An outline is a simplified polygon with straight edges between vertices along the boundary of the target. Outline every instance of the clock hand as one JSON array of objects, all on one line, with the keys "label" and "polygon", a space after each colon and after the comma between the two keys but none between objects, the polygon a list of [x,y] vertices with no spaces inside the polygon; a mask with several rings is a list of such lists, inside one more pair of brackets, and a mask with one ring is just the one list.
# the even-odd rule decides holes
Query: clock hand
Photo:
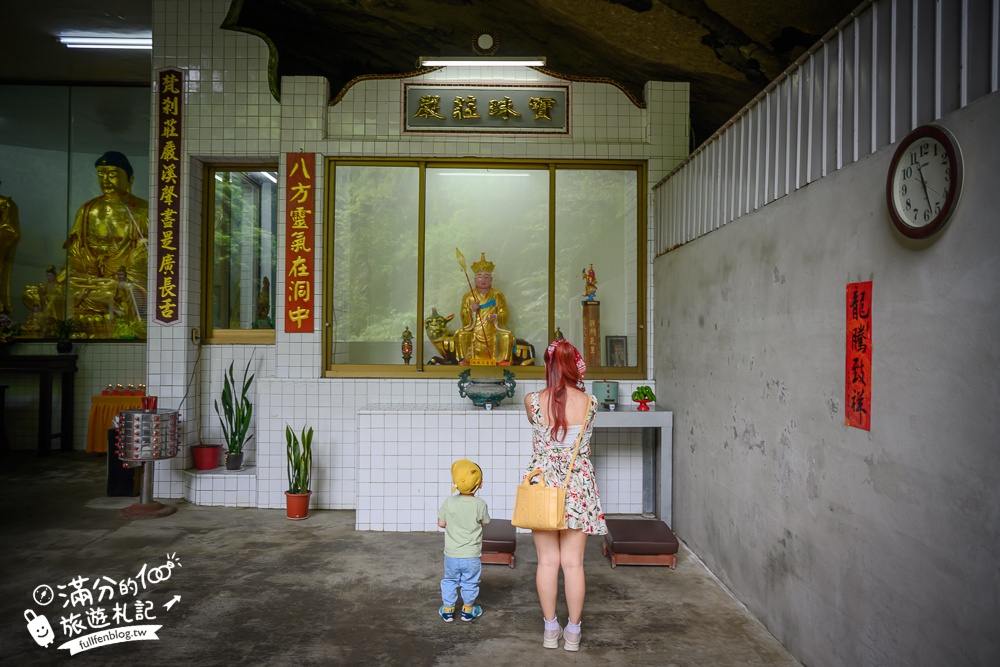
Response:
[{"label": "clock hand", "polygon": [[929,209],[933,208],[930,201],[928,192],[926,182],[922,174],[921,163],[917,163],[918,170],[918,174],[919,178],[927,203]]}]

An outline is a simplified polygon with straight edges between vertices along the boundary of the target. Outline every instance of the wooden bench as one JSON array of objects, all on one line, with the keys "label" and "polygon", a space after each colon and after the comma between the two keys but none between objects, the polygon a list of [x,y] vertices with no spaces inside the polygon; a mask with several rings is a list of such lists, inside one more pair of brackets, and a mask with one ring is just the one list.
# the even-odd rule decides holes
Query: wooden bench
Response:
[{"label": "wooden bench", "polygon": [[485,564],[505,564],[514,569],[514,552],[516,548],[516,530],[509,520],[492,519],[489,523],[483,526],[483,538],[481,562]]},{"label": "wooden bench", "polygon": [[679,548],[679,541],[664,521],[656,520],[630,519],[606,519],[608,531],[602,544],[602,552],[605,557],[610,556],[612,569],[619,564],[634,565],[664,565],[673,569],[676,565],[676,554]]}]

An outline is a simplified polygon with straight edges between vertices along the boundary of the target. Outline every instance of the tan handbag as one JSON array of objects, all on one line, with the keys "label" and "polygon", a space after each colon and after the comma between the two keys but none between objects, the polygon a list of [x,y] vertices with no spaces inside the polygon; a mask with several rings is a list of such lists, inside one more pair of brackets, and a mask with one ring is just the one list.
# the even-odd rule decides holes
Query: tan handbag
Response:
[{"label": "tan handbag", "polygon": [[[562,488],[545,485],[543,470],[536,469],[531,472],[516,489],[515,505],[511,522],[514,526],[534,530],[566,530],[565,495],[572,470],[586,425],[586,420],[580,431],[573,452],[565,482]],[[533,485],[532,480],[537,477],[539,481]]]}]

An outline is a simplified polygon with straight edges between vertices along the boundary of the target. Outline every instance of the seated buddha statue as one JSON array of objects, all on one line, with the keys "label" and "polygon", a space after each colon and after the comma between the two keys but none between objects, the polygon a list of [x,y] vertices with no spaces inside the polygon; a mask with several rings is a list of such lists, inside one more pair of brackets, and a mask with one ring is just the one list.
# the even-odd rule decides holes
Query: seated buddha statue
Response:
[{"label": "seated buddha statue", "polygon": [[[134,180],[133,169],[126,156],[118,152],[110,151],[103,154],[95,163],[101,195],[83,204],[77,211],[69,237],[63,246],[67,251],[67,268],[58,276],[59,283],[67,285],[70,316],[77,318],[91,337],[133,337],[144,330],[143,312],[133,304],[144,304],[148,258],[148,202],[131,194],[131,187]],[[129,298],[123,298],[122,285],[128,285]]]},{"label": "seated buddha statue", "polygon": [[484,258],[486,253],[481,253],[481,259],[471,265],[475,278],[474,287],[464,295],[461,306],[462,327],[455,335],[458,358],[461,365],[511,365],[516,344],[514,333],[507,329],[508,310],[504,293],[492,287],[492,276],[495,265]]}]

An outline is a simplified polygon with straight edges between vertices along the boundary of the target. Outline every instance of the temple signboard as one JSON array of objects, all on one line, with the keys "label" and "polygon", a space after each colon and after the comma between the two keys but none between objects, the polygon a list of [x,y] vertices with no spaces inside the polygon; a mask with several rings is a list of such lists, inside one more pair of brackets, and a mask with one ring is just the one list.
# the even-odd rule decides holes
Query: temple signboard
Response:
[{"label": "temple signboard", "polygon": [[286,273],[285,333],[310,333],[314,331],[315,308],[313,299],[314,285],[314,253],[315,153],[288,153],[286,161],[286,185],[285,189],[286,231],[285,269]]},{"label": "temple signboard", "polygon": [[404,84],[404,117],[403,127],[405,132],[417,132],[529,134],[569,134],[569,88],[565,85],[530,86],[516,85]]},{"label": "temple signboard", "polygon": [[180,204],[183,101],[183,71],[178,68],[165,68],[157,71],[156,112],[157,141],[155,194],[156,192],[156,236],[155,240],[156,266],[155,321],[165,325],[178,323],[180,319],[179,296],[180,254],[178,250],[181,246]]}]

